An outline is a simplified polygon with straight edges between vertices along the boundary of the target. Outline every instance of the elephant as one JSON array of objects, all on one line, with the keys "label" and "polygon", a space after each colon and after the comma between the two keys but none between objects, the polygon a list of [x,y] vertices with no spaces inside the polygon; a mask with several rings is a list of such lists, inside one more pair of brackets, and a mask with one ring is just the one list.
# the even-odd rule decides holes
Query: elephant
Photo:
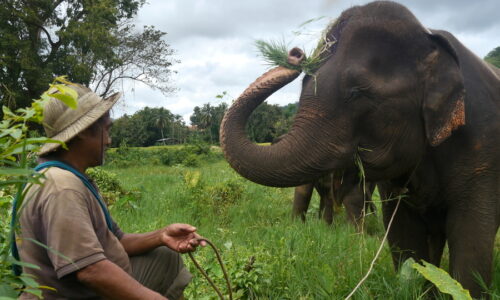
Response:
[{"label": "elephant", "polygon": [[319,217],[324,219],[327,224],[333,224],[333,215],[341,209],[342,204],[345,205],[347,217],[350,223],[357,228],[358,232],[362,230],[362,219],[366,212],[370,211],[375,214],[376,209],[374,203],[370,200],[375,187],[375,183],[367,183],[364,185],[360,180],[358,176],[352,176],[352,174],[335,174],[334,172],[321,177],[314,182],[295,187],[292,215],[295,217],[300,217],[302,221],[305,221],[307,212],[314,188],[320,196],[320,202]]},{"label": "elephant", "polygon": [[252,111],[270,95],[298,77],[306,55],[296,47],[289,52],[288,62],[292,67],[279,66],[263,74],[243,92],[226,112],[220,127],[220,141],[226,161],[243,177],[260,184],[281,187],[302,185],[331,172],[345,169],[358,160],[363,166],[366,180],[370,182],[386,182],[388,192],[405,193],[399,200],[383,201],[383,217],[396,269],[408,257],[439,265],[446,241],[449,249],[449,273],[477,298],[485,294],[475,277],[477,273],[488,286],[491,281],[494,242],[500,219],[500,148],[500,70],[477,57],[450,33],[440,30],[430,30],[423,26],[407,8],[397,3],[386,1],[377,1],[345,10],[327,30],[319,56],[320,64],[313,73],[304,75],[297,114],[289,131],[279,142],[270,146],[258,145],[249,140],[245,132],[245,126]]},{"label": "elephant", "polygon": [[[372,194],[375,188],[375,184],[362,182],[358,175],[358,169],[354,166],[342,172],[333,172],[323,176],[312,182],[295,187],[292,214],[294,218],[299,217],[305,223],[307,210],[308,210],[314,188],[320,196],[320,204],[318,217],[323,218],[326,223],[330,225],[333,223],[333,217],[336,212],[340,211],[343,203],[346,208],[347,218],[351,224],[361,231],[363,225],[361,221],[368,210],[375,214],[376,208],[371,200]],[[272,142],[272,145],[280,141],[285,136],[282,135],[275,138]]]}]

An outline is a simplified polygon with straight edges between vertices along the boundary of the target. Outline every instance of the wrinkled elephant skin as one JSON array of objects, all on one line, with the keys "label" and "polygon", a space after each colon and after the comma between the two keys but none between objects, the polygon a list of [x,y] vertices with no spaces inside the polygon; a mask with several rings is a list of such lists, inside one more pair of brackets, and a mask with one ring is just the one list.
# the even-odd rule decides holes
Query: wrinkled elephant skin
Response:
[{"label": "wrinkled elephant skin", "polygon": [[[350,8],[343,13],[326,33],[328,49],[321,54],[323,62],[313,76],[304,76],[297,115],[288,134],[273,146],[260,146],[249,141],[245,133],[245,125],[251,112],[271,94],[294,79],[299,74],[281,69],[264,75],[235,102],[225,115],[221,128],[221,144],[225,157],[233,168],[243,176],[255,182],[270,186],[297,186],[354,164],[354,156],[362,162],[367,182],[386,182],[386,197],[404,194],[389,232],[389,241],[396,267],[409,256],[439,264],[446,241],[449,247],[450,273],[475,297],[479,297],[482,291],[473,274],[479,274],[488,285],[491,281],[494,242],[500,219],[500,157],[500,70],[486,63],[472,53],[448,32],[436,30],[430,31],[421,25],[411,12],[397,3],[381,1]],[[396,201],[385,201],[383,210],[386,226],[396,207]]]}]

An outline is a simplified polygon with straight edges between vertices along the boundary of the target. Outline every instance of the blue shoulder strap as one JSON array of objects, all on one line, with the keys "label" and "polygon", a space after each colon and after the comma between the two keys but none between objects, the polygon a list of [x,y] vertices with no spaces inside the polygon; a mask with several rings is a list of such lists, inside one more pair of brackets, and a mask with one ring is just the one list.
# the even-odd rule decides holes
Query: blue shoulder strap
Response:
[{"label": "blue shoulder strap", "polygon": [[[33,169],[37,172],[50,167],[57,167],[71,172],[81,180],[84,185],[88,188],[97,200],[105,216],[106,222],[109,229],[111,232],[113,230],[113,226],[110,214],[100,195],[95,187],[89,180],[87,177],[69,165],[59,161],[48,161],[38,165]],[[17,246],[15,240],[15,231],[14,229],[16,221],[17,204],[20,196],[21,195],[17,194],[14,200],[12,208],[11,230],[12,234],[11,252],[13,256],[16,260],[19,260],[19,255]],[[19,276],[22,270],[20,266],[16,265],[13,265],[13,270],[15,275]]]}]

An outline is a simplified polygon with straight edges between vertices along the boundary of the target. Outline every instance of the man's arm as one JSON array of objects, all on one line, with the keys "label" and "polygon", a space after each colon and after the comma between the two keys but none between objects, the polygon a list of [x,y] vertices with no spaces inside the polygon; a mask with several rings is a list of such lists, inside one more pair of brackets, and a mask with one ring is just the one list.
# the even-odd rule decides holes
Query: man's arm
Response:
[{"label": "man's arm", "polygon": [[162,245],[161,239],[162,229],[151,232],[145,233],[125,233],[120,241],[129,256],[139,255],[145,253],[154,249]]},{"label": "man's arm", "polygon": [[125,300],[146,299],[154,300],[159,299],[165,300],[167,298],[143,286],[122,269],[110,261],[108,260],[102,260],[77,271],[76,276],[78,280],[88,286],[99,295],[107,299],[121,299]]},{"label": "man's arm", "polygon": [[139,255],[152,250],[160,246],[166,246],[175,251],[182,253],[194,251],[198,245],[204,246],[206,242],[201,242],[197,239],[201,238],[196,232],[196,228],[187,224],[172,224],[162,229],[147,233],[129,234],[124,234],[120,241],[129,256]]}]

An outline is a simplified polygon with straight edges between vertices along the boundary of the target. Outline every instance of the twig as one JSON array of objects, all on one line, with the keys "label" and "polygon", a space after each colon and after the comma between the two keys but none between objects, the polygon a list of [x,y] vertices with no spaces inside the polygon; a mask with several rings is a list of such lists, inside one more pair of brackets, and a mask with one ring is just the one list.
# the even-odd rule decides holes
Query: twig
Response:
[{"label": "twig", "polygon": [[398,200],[395,209],[388,224],[387,229],[380,246],[378,249],[376,254],[372,261],[368,270],[366,274],[365,275],[351,292],[345,299],[346,300],[350,299],[368,277],[373,269],[375,262],[378,258],[382,250],[386,240],[389,232],[391,228],[392,223],[399,206],[401,198],[399,195]]},{"label": "twig", "polygon": [[[217,249],[213,243],[207,239],[203,238],[200,238],[199,241],[204,241],[211,246],[215,253],[218,261],[220,265],[223,272],[227,287],[228,288],[229,298],[231,300],[233,299],[232,294],[232,290],[229,278],[220,255]],[[216,292],[220,298],[221,300],[225,300],[221,292],[217,287],[214,282],[210,279],[208,275],[198,263],[195,259],[191,252],[188,252],[188,254],[191,259],[197,268],[207,280],[212,287]]]}]

